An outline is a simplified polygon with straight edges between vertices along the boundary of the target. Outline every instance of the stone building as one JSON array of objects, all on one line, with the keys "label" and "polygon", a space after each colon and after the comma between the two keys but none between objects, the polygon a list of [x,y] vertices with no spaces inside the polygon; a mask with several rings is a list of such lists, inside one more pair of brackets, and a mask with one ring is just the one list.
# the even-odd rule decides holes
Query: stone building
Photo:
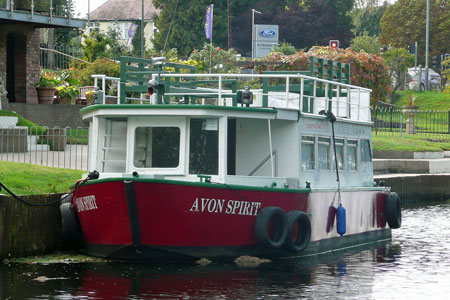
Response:
[{"label": "stone building", "polygon": [[[39,28],[59,28],[63,27],[80,28],[85,28],[85,21],[74,19],[70,17],[53,15],[51,9],[40,9],[38,13],[31,7],[21,7],[12,0],[0,0],[0,77],[5,81],[6,85],[7,95],[9,103],[38,103],[36,90],[34,85],[39,80],[40,74]],[[39,0],[34,1],[35,6],[39,4]]]}]

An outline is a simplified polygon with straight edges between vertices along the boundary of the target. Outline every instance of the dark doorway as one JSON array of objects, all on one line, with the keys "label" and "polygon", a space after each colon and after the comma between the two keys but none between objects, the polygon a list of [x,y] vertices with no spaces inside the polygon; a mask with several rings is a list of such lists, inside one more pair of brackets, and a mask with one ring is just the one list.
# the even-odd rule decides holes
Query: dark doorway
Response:
[{"label": "dark doorway", "polygon": [[6,84],[8,95],[7,95],[9,102],[26,102],[26,36],[20,32],[11,32],[7,34],[6,53]]}]

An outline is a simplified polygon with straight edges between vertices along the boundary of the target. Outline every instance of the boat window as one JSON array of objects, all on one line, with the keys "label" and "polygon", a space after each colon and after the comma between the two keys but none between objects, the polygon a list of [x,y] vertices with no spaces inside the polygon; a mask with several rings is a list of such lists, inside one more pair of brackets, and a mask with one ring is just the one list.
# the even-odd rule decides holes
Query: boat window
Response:
[{"label": "boat window", "polygon": [[142,168],[175,168],[179,166],[180,146],[180,128],[176,127],[137,127],[135,131],[135,145],[133,162],[135,167]]},{"label": "boat window", "polygon": [[301,156],[301,165],[303,170],[314,170],[315,166],[315,157],[314,153],[315,143],[315,138],[313,137],[304,136],[302,137]]},{"label": "boat window", "polygon": [[361,140],[360,150],[361,152],[361,162],[370,162],[372,161],[372,157],[370,145],[370,141],[368,140]]},{"label": "boat window", "polygon": [[355,171],[357,168],[357,141],[353,140],[348,140],[347,143],[347,157],[348,167],[350,171]]},{"label": "boat window", "polygon": [[210,119],[190,119],[190,132],[189,155],[189,174],[201,174],[218,175],[218,118]]},{"label": "boat window", "polygon": [[319,170],[329,170],[331,165],[330,154],[330,138],[326,138],[320,137],[318,139],[318,164]]},{"label": "boat window", "polygon": [[342,139],[336,139],[335,141],[336,149],[336,153],[338,165],[339,170],[344,170],[345,166],[344,161],[344,140]]}]

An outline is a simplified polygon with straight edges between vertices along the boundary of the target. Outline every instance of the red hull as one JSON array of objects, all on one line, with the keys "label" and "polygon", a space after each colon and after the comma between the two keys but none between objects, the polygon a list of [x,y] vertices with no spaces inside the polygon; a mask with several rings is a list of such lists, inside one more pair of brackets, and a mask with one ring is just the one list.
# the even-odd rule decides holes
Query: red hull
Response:
[{"label": "red hull", "polygon": [[[217,184],[176,182],[157,180],[148,180],[122,181],[117,180],[104,180],[88,184],[78,189],[72,199],[79,217],[88,252],[95,255],[132,258],[137,253],[145,252],[148,257],[160,256],[164,251],[198,257],[229,256],[248,254],[273,254],[280,255],[283,251],[276,249],[264,249],[258,246],[254,232],[254,225],[258,211],[267,206],[276,206],[287,212],[294,210],[298,211],[309,212],[310,198],[309,190],[292,190],[261,188],[252,188],[242,189],[232,186]],[[384,196],[373,193],[373,198],[376,214],[381,215],[378,203]],[[376,219],[376,228],[385,228],[385,222]],[[376,235],[375,239],[382,239],[390,236],[390,232]]]}]

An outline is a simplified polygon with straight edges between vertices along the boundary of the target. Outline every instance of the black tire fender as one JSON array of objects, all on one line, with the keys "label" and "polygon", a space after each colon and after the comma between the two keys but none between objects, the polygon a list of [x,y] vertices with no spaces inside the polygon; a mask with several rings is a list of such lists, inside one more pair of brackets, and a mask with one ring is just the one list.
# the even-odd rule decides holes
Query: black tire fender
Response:
[{"label": "black tire fender", "polygon": [[304,251],[308,246],[310,241],[311,235],[311,224],[309,216],[305,213],[301,211],[289,211],[287,214],[288,227],[287,234],[284,245],[285,249],[289,251],[298,253]]},{"label": "black tire fender", "polygon": [[285,241],[287,234],[288,229],[287,222],[287,217],[285,212],[281,208],[273,206],[267,206],[260,210],[256,218],[254,226],[254,231],[256,239],[259,244],[264,247],[273,248],[281,248]]},{"label": "black tire fender", "polygon": [[71,203],[65,202],[60,205],[59,207],[61,215],[62,229],[62,237],[65,244],[72,248],[81,246],[83,240],[80,223],[77,215]]},{"label": "black tire fender", "polygon": [[401,207],[399,197],[397,193],[393,192],[388,194],[387,193],[384,204],[385,208],[385,213],[384,215],[388,224],[391,229],[396,229],[401,227],[402,218],[401,211]]}]

